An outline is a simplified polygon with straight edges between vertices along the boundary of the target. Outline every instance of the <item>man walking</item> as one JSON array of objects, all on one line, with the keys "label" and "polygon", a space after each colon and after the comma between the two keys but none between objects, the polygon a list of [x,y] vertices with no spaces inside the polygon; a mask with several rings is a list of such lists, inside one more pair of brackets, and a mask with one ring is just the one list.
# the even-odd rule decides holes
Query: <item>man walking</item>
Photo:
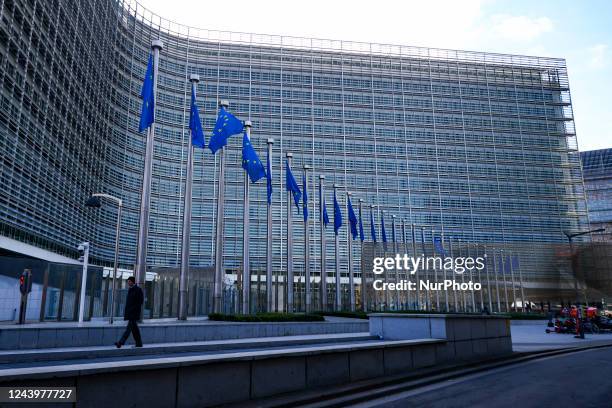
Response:
[{"label": "man walking", "polygon": [[141,312],[144,296],[141,288],[136,285],[134,276],[130,276],[127,281],[129,288],[126,301],[124,316],[124,320],[129,321],[126,329],[121,338],[115,345],[117,348],[121,348],[129,336],[131,331],[135,342],[135,347],[142,347],[142,341],[139,329],[137,323],[141,316]]}]

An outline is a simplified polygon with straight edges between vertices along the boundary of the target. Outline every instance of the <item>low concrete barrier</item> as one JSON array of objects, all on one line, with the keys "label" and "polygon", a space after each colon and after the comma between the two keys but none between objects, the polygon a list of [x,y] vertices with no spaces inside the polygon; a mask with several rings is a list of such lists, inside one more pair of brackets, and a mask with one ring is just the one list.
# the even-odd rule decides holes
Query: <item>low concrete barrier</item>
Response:
[{"label": "low concrete barrier", "polygon": [[82,364],[29,367],[0,370],[0,386],[71,386],[77,389],[77,407],[144,407],[149,408],[204,407],[233,403],[290,392],[319,388],[387,375],[403,373],[435,365],[437,348],[445,342],[434,338],[394,341],[372,341],[349,344],[324,345],[257,351],[234,352],[221,354],[130,360]]},{"label": "low concrete barrier", "polygon": [[[341,321],[309,322],[242,323],[232,322],[206,322],[145,323],[140,326],[143,341],[148,344],[163,343],[205,341],[267,337],[368,332],[368,324],[366,320],[353,320],[345,319]],[[125,329],[124,325],[89,326],[81,327],[73,325],[64,325],[50,323],[30,326],[0,327],[0,350],[32,349],[43,348],[101,346],[109,346],[119,339]],[[131,335],[127,344],[134,344]]]},{"label": "low concrete barrier", "polygon": [[432,338],[446,340],[445,344],[439,347],[439,352],[437,356],[437,363],[453,360],[466,360],[493,357],[511,353],[512,347],[509,318],[499,316],[483,315],[437,314],[374,313],[369,315],[370,327],[370,334],[386,340],[398,340],[420,338]]},{"label": "low concrete barrier", "polygon": [[452,362],[485,359],[511,353],[510,325],[507,318],[491,316],[451,315],[406,315],[389,313],[370,315],[370,333],[382,339],[339,344],[309,345],[270,349],[181,356],[131,359],[63,365],[45,365],[10,368],[0,368],[0,386],[72,386],[77,388],[77,407],[95,407],[124,406],[154,408],[203,407],[234,403],[281,394],[319,388],[390,375],[406,374],[423,368]]}]

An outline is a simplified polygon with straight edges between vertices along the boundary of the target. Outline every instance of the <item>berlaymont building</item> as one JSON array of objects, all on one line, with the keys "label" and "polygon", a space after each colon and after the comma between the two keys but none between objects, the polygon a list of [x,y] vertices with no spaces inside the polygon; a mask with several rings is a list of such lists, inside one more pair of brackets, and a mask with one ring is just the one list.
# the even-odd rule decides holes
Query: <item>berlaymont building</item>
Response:
[{"label": "berlaymont building", "polygon": [[[315,283],[320,275],[319,199],[317,189],[320,174],[325,176],[327,206],[333,216],[332,184],[340,185],[338,200],[343,207],[349,190],[355,207],[362,198],[367,242],[369,238],[371,205],[378,234],[383,213],[389,235],[392,219],[415,228],[428,244],[434,235],[443,233],[446,241],[479,243],[567,243],[564,232],[588,230],[588,220],[566,63],[561,59],[216,31],[189,27],[164,19],[134,1],[96,0],[72,1],[1,0],[0,7],[0,227],[3,320],[11,319],[12,301],[17,295],[16,277],[25,267],[34,270],[31,316],[43,319],[70,319],[76,311],[75,295],[80,268],[76,246],[84,240],[91,243],[91,278],[88,284],[89,316],[107,315],[108,272],[115,256],[116,207],[108,201],[98,210],[83,205],[93,193],[106,193],[123,200],[119,247],[120,289],[135,264],[146,134],[138,132],[141,88],[153,39],[162,41],[159,66],[147,264],[147,309],[152,317],[176,315],[177,271],[181,257],[182,217],[189,132],[190,74],[199,74],[197,100],[207,140],[214,125],[220,100],[229,100],[229,110],[240,119],[253,121],[251,141],[265,164],[268,138],[273,138],[272,161],[273,271],[281,278],[286,270],[287,210],[284,163],[287,152],[293,153],[293,168],[301,187],[303,165],[310,166],[308,183],[313,226],[310,230],[310,261]],[[242,136],[231,137],[226,156],[224,215],[216,214],[218,157],[203,149],[195,149],[191,233],[190,315],[209,311],[209,285],[214,264],[216,216],[225,217],[223,266],[230,291],[242,267],[243,188],[244,172],[240,166]],[[266,272],[266,182],[250,186],[250,266],[255,280]],[[300,215],[294,215],[293,251],[295,276],[303,283],[303,228]],[[525,291],[535,290],[543,272],[522,262],[521,271]],[[343,281],[347,275],[346,211],[339,246]],[[334,230],[329,226],[327,234],[327,274],[334,274]],[[355,268],[358,283],[360,267],[357,248]]]}]

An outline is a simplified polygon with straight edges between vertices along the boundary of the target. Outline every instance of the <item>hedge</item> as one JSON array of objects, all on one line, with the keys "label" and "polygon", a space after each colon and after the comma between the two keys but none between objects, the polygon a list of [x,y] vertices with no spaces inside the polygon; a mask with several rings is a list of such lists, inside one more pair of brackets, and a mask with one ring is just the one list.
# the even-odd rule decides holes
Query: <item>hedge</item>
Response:
[{"label": "hedge", "polygon": [[239,314],[228,314],[212,313],[208,315],[209,320],[218,321],[247,322],[301,322],[324,321],[324,317],[320,315],[310,314],[284,313],[261,313],[245,315]]}]

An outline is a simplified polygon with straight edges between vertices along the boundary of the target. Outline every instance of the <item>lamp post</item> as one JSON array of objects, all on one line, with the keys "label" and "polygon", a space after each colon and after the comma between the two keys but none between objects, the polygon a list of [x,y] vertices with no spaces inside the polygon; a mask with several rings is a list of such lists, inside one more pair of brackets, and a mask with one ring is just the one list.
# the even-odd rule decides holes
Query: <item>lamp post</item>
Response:
[{"label": "lamp post", "polygon": [[115,289],[115,283],[117,274],[118,264],[119,242],[119,236],[121,221],[122,208],[123,204],[122,200],[109,194],[99,193],[94,193],[87,201],[85,205],[88,207],[97,208],[101,208],[101,198],[105,198],[115,202],[118,205],[117,220],[115,242],[115,252],[111,296],[110,295],[111,311],[109,321],[111,325],[114,319],[115,307],[114,297]]},{"label": "lamp post", "polygon": [[[574,262],[573,257],[573,245],[572,241],[574,237],[585,235],[598,232],[604,232],[606,228],[600,228],[592,230],[575,233],[570,233],[564,230],[564,233],[567,237],[570,249],[570,255],[572,258],[571,264],[572,272],[574,275],[574,282],[576,297],[576,305],[578,305],[579,296],[578,293],[578,285]],[[585,301],[586,304],[586,298]]]}]

